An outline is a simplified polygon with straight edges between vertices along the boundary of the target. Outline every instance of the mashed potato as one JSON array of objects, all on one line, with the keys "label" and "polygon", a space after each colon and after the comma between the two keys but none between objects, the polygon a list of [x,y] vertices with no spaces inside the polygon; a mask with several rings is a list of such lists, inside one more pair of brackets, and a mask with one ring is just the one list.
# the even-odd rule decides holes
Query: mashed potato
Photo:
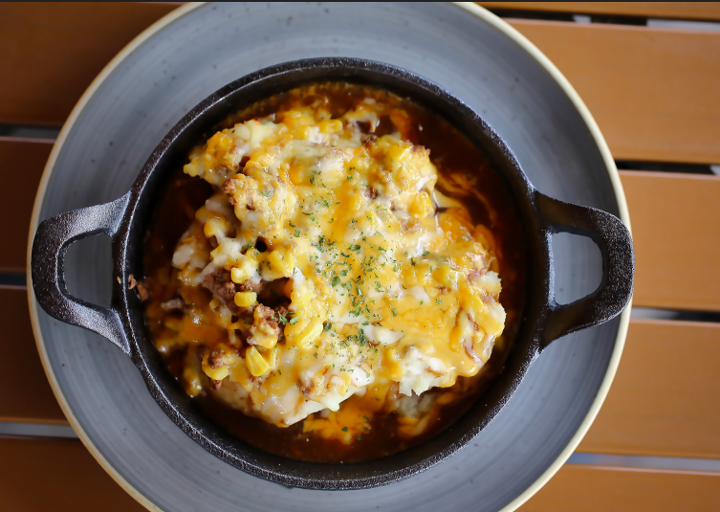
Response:
[{"label": "mashed potato", "polygon": [[[378,410],[395,410],[405,419],[405,433],[416,436],[418,415],[433,405],[420,396],[429,389],[453,387],[458,377],[474,377],[488,360],[505,323],[505,312],[498,299],[501,289],[491,235],[485,226],[474,226],[466,207],[435,190],[439,174],[426,149],[402,140],[408,113],[368,98],[334,119],[325,103],[316,102],[238,124],[218,132],[193,151],[183,172],[211,183],[216,191],[195,214],[195,220],[177,243],[172,260],[174,296],[147,311],[163,321],[163,328],[154,336],[158,349],[165,354],[182,353],[182,380],[190,396],[208,393],[228,406],[284,428],[319,412],[305,422],[305,430],[348,440],[365,426],[343,420],[343,401],[354,395],[366,398],[354,405],[353,417],[371,418]],[[391,118],[395,133],[374,135],[382,117]]]}]

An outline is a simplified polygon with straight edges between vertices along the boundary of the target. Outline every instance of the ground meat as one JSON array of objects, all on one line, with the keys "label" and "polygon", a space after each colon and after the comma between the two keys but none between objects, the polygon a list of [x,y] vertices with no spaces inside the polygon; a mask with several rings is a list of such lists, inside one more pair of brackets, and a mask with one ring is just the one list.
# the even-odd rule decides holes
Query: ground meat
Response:
[{"label": "ground meat", "polygon": [[239,285],[237,285],[230,279],[230,272],[224,269],[220,269],[206,276],[202,284],[206,288],[213,292],[213,294],[225,303],[233,304],[235,294],[239,289]]},{"label": "ground meat", "polygon": [[[261,304],[257,304],[255,312],[255,319],[260,318],[260,323],[265,325],[276,331],[276,333],[279,337],[281,331],[279,324],[279,318],[276,311],[272,308],[265,306]],[[251,332],[253,330],[251,327]]]},{"label": "ground meat", "polygon": [[287,302],[275,308],[275,311],[280,315],[286,316],[289,312],[288,308],[291,302]]},{"label": "ground meat", "polygon": [[260,280],[255,282],[248,280],[239,285],[240,291],[246,292],[251,291],[257,294],[261,292],[264,287],[264,281]]},{"label": "ground meat", "polygon": [[236,181],[230,178],[222,185],[221,189],[228,197],[228,199],[231,205],[235,206],[238,202],[234,196],[234,194],[236,187]]},{"label": "ground meat", "polygon": [[421,228],[421,220],[414,218],[410,219],[402,219],[401,224],[404,231],[409,232],[415,232]]},{"label": "ground meat", "polygon": [[217,349],[212,349],[208,355],[207,364],[213,369],[218,369],[228,364],[228,360],[226,356],[222,351]]},{"label": "ground meat", "polygon": [[376,188],[371,187],[369,187],[363,190],[363,194],[368,200],[372,200],[378,197],[379,193]]},{"label": "ground meat", "polygon": [[130,274],[128,280],[129,284],[128,289],[131,289],[135,288],[141,301],[147,301],[151,296],[151,294],[146,286],[141,282],[136,280],[132,274]]}]

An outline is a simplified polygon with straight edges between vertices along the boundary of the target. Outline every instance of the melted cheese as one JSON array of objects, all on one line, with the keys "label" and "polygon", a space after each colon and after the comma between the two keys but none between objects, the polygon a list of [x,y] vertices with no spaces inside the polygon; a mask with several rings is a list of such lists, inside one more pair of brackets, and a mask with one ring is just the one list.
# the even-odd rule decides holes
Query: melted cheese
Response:
[{"label": "melted cheese", "polygon": [[[196,221],[179,241],[172,260],[180,293],[187,305],[180,320],[174,317],[166,322],[171,337],[204,357],[202,365],[186,363],[186,388],[192,396],[205,389],[230,406],[280,426],[288,426],[320,410],[338,411],[346,398],[364,393],[375,382],[386,392],[395,382],[402,396],[420,395],[432,387],[451,387],[459,376],[473,377],[487,361],[505,322],[505,312],[498,299],[501,288],[487,228],[474,226],[464,205],[435,191],[438,173],[426,149],[404,141],[398,133],[375,137],[362,133],[360,122],[374,130],[385,108],[379,102],[365,101],[335,120],[322,105],[311,105],[248,121],[221,131],[193,151],[183,171],[213,184],[217,191],[196,214]],[[229,271],[233,283],[246,288],[280,281],[290,306],[279,316],[280,334],[258,317],[257,296],[241,291],[230,304],[217,291],[209,304],[200,297],[200,284],[220,271]],[[209,348],[223,355],[220,367],[207,363]],[[326,428],[330,419],[306,424],[306,430]],[[402,110],[389,112],[397,126],[404,119]],[[210,379],[223,382],[219,390],[210,389]]]}]

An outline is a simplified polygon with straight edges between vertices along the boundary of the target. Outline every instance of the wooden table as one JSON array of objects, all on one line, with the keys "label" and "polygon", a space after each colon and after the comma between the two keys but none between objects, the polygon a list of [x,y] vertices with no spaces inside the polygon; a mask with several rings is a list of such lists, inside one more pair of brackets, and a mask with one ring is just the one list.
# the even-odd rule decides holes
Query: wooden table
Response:
[{"label": "wooden table", "polygon": [[[720,34],[715,27],[697,22],[720,22],[720,4],[686,3],[523,3],[485,2],[546,53],[576,88],[598,122],[619,165],[629,204],[637,257],[635,308],[621,365],[604,407],[574,456],[540,492],[521,508],[526,511],[685,510],[720,510],[720,242],[720,178],[712,174],[713,164],[720,164]],[[41,436],[72,435],[48,384],[36,351],[28,315],[24,279],[28,225],[35,192],[54,138],[76,101],[104,65],[137,34],[176,6],[171,4],[4,4],[0,4],[0,157],[5,195],[0,203],[0,292],[0,433],[0,509],[16,511],[49,510],[139,510],[143,509],[106,475],[77,439]],[[665,28],[662,19],[697,20],[695,27]]]}]

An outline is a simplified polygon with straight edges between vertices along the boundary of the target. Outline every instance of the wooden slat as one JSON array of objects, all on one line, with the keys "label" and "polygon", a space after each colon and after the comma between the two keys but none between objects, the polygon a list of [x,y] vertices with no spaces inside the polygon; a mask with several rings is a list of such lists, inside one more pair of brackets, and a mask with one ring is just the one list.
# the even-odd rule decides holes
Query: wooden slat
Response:
[{"label": "wooden slat", "polygon": [[[720,34],[649,28],[515,20],[511,22],[554,61],[577,89],[598,121],[616,158],[647,160],[710,163],[720,163],[720,95],[715,94],[715,86],[720,80],[720,67],[716,58],[720,51]],[[0,122],[60,124],[94,76],[133,36],[174,6],[135,3],[131,4],[82,4],[76,5],[0,4],[0,47],[10,49],[0,53],[0,68],[15,70],[14,79],[2,81],[0,85]]]},{"label": "wooden slat", "polygon": [[[138,511],[145,510],[120,488],[102,469],[78,441],[60,440],[0,440],[0,508],[17,512],[30,512],[52,510],[71,510],[75,512],[116,511]],[[572,511],[595,512],[635,512],[639,511],[670,512],[685,510],[696,512],[713,511],[720,509],[720,476],[712,476],[675,473],[661,473],[642,471],[622,471],[615,468],[603,469],[573,465],[564,465],[552,480],[521,508],[521,512],[545,512]]]},{"label": "wooden slat", "polygon": [[668,18],[711,21],[720,19],[720,3],[716,2],[476,2],[480,5],[490,9],[542,11],[549,12],[560,12],[574,14],[591,14],[632,16],[658,18]]},{"label": "wooden slat", "polygon": [[623,171],[621,177],[629,205],[637,261],[636,286],[633,305],[652,307],[720,311],[720,217],[716,206],[720,203],[720,177],[713,176]]},{"label": "wooden slat", "polygon": [[14,290],[0,289],[0,331],[2,335],[0,342],[0,403],[0,421],[68,423],[56,401],[43,370],[35,345],[28,312],[27,295],[24,290]]},{"label": "wooden slat", "polygon": [[0,439],[0,509],[15,512],[65,511],[84,512],[108,511],[127,512],[140,512],[146,510],[131,497],[107,475],[80,442],[75,440],[28,440]]},{"label": "wooden slat", "polygon": [[108,62],[133,38],[154,22],[178,6],[172,4],[146,3],[10,3],[0,3],[0,69],[4,69],[4,79],[0,81],[0,122],[34,124],[61,125],[85,89]]},{"label": "wooden slat", "polygon": [[0,237],[4,242],[0,243],[0,271],[25,272],[27,241],[31,213],[36,192],[46,161],[52,148],[50,144],[0,140],[0,169],[4,182],[3,187],[6,192],[0,204]]},{"label": "wooden slat", "polygon": [[[620,171],[628,201],[632,220],[637,261],[637,269],[634,302],[636,306],[720,311],[720,266],[715,264],[720,258],[720,217],[711,214],[720,198],[720,178],[711,176],[648,172]],[[17,240],[18,243],[0,244],[0,270],[24,271],[25,267],[25,253],[29,220],[36,188],[50,148],[48,144],[0,141],[0,161],[11,190],[17,191],[0,203],[0,218],[16,220],[0,224],[0,236],[4,240]]]},{"label": "wooden slat", "polygon": [[716,86],[720,81],[720,33],[686,31],[596,24],[588,25],[560,22],[543,22],[524,20],[507,20],[551,59],[576,89],[597,121],[616,159],[706,163],[720,163],[720,98]]},{"label": "wooden slat", "polygon": [[620,366],[608,396],[596,420],[578,448],[579,451],[606,453],[699,458],[720,458],[720,436],[717,429],[720,424],[720,373],[717,368],[720,357],[720,324],[653,320],[632,320]]},{"label": "wooden slat", "polygon": [[[720,423],[720,409],[707,405],[717,403],[720,393],[720,375],[717,371],[717,362],[720,358],[720,324],[641,320],[632,320],[624,355],[614,384],[599,416],[580,446],[579,451],[640,455],[720,458],[720,438],[717,434],[717,427]],[[0,394],[0,420],[65,422],[48,386],[35,349],[25,307],[25,294],[21,291],[0,290],[0,324],[7,336],[0,346],[0,388],[15,392]]]},{"label": "wooden slat", "polygon": [[641,511],[664,512],[690,511],[697,512],[708,512],[720,510],[720,476],[713,476],[673,473],[662,473],[643,471],[624,471],[617,468],[599,469],[591,467],[566,464],[542,489],[519,509],[522,512],[637,512]]}]

